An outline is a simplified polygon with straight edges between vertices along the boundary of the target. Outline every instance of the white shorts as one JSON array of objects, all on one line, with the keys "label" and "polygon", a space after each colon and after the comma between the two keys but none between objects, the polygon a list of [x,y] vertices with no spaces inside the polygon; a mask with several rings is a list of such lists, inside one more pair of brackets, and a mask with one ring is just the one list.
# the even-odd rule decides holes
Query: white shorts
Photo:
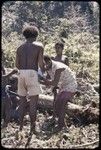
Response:
[{"label": "white shorts", "polygon": [[33,70],[19,70],[18,79],[18,94],[21,96],[28,96],[26,95],[33,96],[38,95],[42,93],[40,85],[38,81],[38,75],[37,71]]}]

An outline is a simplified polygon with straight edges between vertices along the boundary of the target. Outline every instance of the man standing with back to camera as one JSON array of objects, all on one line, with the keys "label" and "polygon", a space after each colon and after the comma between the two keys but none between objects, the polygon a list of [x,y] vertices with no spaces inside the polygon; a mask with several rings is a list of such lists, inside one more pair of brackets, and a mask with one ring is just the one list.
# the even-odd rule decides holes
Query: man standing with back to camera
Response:
[{"label": "man standing with back to camera", "polygon": [[18,80],[18,93],[20,96],[20,106],[19,111],[20,115],[19,119],[20,123],[20,130],[22,130],[23,126],[23,120],[24,116],[26,109],[25,111],[26,103],[26,95],[29,94],[29,100],[30,98],[29,106],[30,104],[29,114],[31,122],[30,134],[31,132],[35,133],[35,123],[36,119],[37,107],[38,97],[41,92],[40,83],[39,85],[38,78],[38,72],[37,74],[38,68],[38,64],[41,69],[42,72],[44,67],[43,62],[43,50],[44,52],[43,46],[41,43],[37,42],[36,43],[36,39],[38,35],[38,30],[36,26],[28,26],[24,28],[22,32],[24,37],[25,37],[26,41],[27,42],[23,43],[20,47],[19,46],[16,52],[16,67],[17,67],[19,71]]}]

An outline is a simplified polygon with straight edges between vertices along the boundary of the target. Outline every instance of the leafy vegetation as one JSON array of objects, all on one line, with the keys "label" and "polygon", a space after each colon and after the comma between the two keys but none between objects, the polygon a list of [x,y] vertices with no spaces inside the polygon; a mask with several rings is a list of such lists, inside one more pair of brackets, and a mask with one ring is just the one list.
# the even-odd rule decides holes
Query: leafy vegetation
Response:
[{"label": "leafy vegetation", "polygon": [[[70,68],[75,71],[77,75],[82,76],[88,81],[86,82],[95,83],[99,83],[99,4],[95,2],[77,1],[8,1],[3,3],[2,8],[2,63],[5,67],[10,68],[15,67],[15,52],[19,45],[25,41],[24,37],[22,35],[22,31],[23,27],[29,24],[31,25],[35,24],[39,29],[39,33],[38,40],[42,42],[44,46],[44,53],[51,55],[49,56],[55,55],[55,51],[54,47],[55,43],[59,40],[63,41],[65,45],[64,50],[64,54],[68,56],[70,63]],[[62,131],[58,134],[54,135],[48,140],[44,139],[43,135],[38,139],[33,135],[32,141],[30,145],[31,148],[35,147],[46,148],[54,147],[59,148],[67,148],[67,147],[71,148],[70,145],[75,144],[82,144],[86,142],[95,141],[99,137],[98,128],[98,124],[91,124],[84,127],[83,126],[77,127],[73,123],[68,130],[70,131]],[[9,147],[24,147],[26,141],[28,136],[29,124],[25,127],[25,131],[26,135],[19,145],[15,146],[18,141],[19,140],[15,140],[15,131],[19,127],[15,124],[11,123],[8,127],[5,132],[2,132],[2,145]],[[88,98],[86,98],[87,94],[83,94],[78,98],[74,99],[75,103],[83,105],[83,102],[86,101],[88,102]],[[45,119],[43,114],[38,113],[37,122],[38,126],[37,127],[41,125],[42,121]],[[89,96],[90,101],[94,99],[94,96],[91,97]],[[98,98],[95,98],[95,101],[99,101]],[[91,145],[90,148],[95,147]],[[69,124],[68,118],[67,123]],[[84,146],[89,148],[89,146]]]},{"label": "leafy vegetation", "polygon": [[46,2],[40,1],[10,1],[6,2],[4,2],[2,6],[2,41],[3,59],[2,63],[3,63],[5,67],[12,67],[13,69],[15,62],[15,52],[18,46],[23,42],[24,42],[24,37],[22,37],[22,29],[25,25],[30,24],[34,24],[38,26],[40,33],[38,39],[40,41],[44,44],[45,48],[45,53],[52,55],[55,53],[54,46],[57,40],[61,40],[65,42],[65,45],[64,52],[69,58],[72,67],[75,71],[83,65],[86,69],[91,71],[95,76],[95,78],[98,74],[99,66],[99,7],[98,3],[94,2],[62,2],[44,1]]}]

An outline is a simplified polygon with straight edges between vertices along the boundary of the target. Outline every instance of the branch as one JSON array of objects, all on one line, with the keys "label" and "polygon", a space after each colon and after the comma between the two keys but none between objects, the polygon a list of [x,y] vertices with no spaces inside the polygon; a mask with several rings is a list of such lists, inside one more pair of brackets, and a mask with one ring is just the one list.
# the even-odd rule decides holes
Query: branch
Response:
[{"label": "branch", "polygon": [[94,141],[92,142],[79,145],[73,145],[69,148],[77,148],[85,146],[87,146],[95,144],[99,142],[99,140]]}]

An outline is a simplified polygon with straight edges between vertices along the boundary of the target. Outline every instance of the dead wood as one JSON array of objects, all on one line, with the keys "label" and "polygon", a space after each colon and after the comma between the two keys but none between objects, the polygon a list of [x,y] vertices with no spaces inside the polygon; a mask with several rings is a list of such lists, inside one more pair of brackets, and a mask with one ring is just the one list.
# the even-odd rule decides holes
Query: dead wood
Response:
[{"label": "dead wood", "polygon": [[[68,102],[68,105],[66,107],[66,114],[72,117],[74,116],[80,118],[84,119],[85,121],[89,121],[89,122],[93,121],[98,122],[99,120],[99,110],[98,108],[94,108],[89,105],[83,106],[74,104],[70,102]],[[52,110],[53,108],[53,96],[45,95],[43,94],[39,96],[39,100],[38,104],[39,108],[41,108],[45,110]]]}]

